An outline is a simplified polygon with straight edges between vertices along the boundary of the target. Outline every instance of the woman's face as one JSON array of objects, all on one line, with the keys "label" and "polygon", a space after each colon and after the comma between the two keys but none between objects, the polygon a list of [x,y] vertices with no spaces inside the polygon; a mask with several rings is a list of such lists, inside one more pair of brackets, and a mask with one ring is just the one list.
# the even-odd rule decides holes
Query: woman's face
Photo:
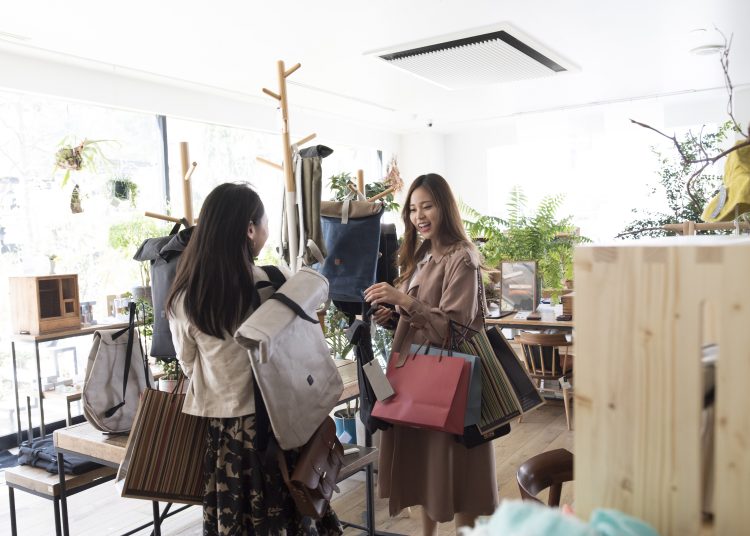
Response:
[{"label": "woman's face", "polygon": [[413,191],[410,200],[409,208],[410,212],[410,220],[417,230],[418,233],[425,239],[431,239],[436,236],[440,228],[441,216],[439,211],[430,192],[425,188],[420,186]]},{"label": "woman's face", "polygon": [[265,212],[258,222],[254,222],[249,226],[248,233],[248,238],[250,239],[252,246],[252,254],[253,258],[258,257],[268,238],[268,220]]}]

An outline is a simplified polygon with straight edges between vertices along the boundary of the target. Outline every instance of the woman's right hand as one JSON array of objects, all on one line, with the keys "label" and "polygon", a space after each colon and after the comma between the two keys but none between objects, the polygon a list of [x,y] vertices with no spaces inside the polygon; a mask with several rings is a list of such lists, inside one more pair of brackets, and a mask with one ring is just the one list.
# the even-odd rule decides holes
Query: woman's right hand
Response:
[{"label": "woman's right hand", "polygon": [[395,312],[394,310],[387,307],[382,306],[378,306],[378,307],[372,316],[373,320],[380,326],[383,327],[388,328],[392,327],[392,319]]}]

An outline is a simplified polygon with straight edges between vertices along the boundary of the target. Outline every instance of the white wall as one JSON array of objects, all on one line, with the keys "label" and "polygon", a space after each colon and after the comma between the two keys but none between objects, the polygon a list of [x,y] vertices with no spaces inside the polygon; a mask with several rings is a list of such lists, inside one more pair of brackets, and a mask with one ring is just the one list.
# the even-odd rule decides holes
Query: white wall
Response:
[{"label": "white wall", "polygon": [[[596,240],[609,240],[633,219],[632,207],[664,209],[664,201],[657,196],[650,196],[648,186],[657,184],[657,161],[650,148],[658,145],[666,155],[674,150],[669,141],[655,133],[630,123],[630,118],[647,123],[670,134],[676,129],[710,123],[720,123],[728,119],[726,112],[727,96],[723,90],[520,116],[478,127],[454,132],[445,136],[445,174],[458,196],[471,206],[485,213],[504,216],[508,190],[514,185],[521,185],[528,197],[528,207],[533,210],[544,195],[563,193],[567,197],[559,215],[572,215],[584,234]],[[746,129],[750,113],[750,90],[741,90],[735,96],[737,117]]]},{"label": "white wall", "polygon": [[[0,86],[13,90],[66,98],[73,100],[125,109],[275,133],[280,132],[280,120],[272,101],[258,91],[258,96],[235,93],[133,71],[126,71],[89,61],[59,62],[39,56],[21,54],[0,50]],[[400,137],[395,133],[331,116],[327,116],[296,109],[290,95],[290,124],[293,141],[314,132],[319,136],[315,142],[334,146],[339,143],[356,146],[377,148],[398,153]]]}]

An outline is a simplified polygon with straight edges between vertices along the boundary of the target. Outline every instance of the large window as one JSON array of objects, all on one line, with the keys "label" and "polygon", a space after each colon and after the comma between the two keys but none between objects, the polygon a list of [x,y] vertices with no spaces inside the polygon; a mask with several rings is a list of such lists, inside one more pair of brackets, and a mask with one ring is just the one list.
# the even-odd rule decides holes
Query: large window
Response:
[{"label": "large window", "polygon": [[[258,189],[268,212],[271,237],[264,260],[270,261],[279,236],[283,178],[280,172],[255,161],[258,155],[280,162],[280,135],[176,119],[167,119],[169,180],[165,182],[163,133],[158,116],[11,92],[0,93],[0,295],[8,297],[8,275],[78,274],[80,302],[92,302],[93,316],[100,323],[112,320],[111,297],[125,294],[144,283],[142,269],[131,257],[144,238],[168,233],[171,224],[143,217],[144,211],[184,215],[179,141],[189,143],[190,160],[199,162],[193,177],[193,213],[197,217],[204,199],[214,186],[224,181],[248,181]],[[40,344],[41,382],[64,392],[81,385],[91,340],[90,336]],[[3,300],[0,316],[0,449],[15,440],[16,414],[11,370],[10,313],[7,300]],[[327,179],[332,174],[364,168],[369,182],[383,177],[378,150],[334,145],[334,154],[324,160],[324,198],[328,198]],[[39,423],[34,346],[25,343],[17,345],[18,379],[21,390],[21,423],[26,426],[26,393],[30,394],[31,416],[35,427]],[[96,140],[95,166],[71,172],[67,184],[63,185],[64,171],[55,168],[55,155],[61,143],[79,144],[85,140]],[[45,402],[45,424],[65,419],[65,402],[51,398]],[[136,195],[122,200],[115,195],[114,182],[126,179],[138,189]],[[73,406],[73,416],[80,414],[80,407]]]}]

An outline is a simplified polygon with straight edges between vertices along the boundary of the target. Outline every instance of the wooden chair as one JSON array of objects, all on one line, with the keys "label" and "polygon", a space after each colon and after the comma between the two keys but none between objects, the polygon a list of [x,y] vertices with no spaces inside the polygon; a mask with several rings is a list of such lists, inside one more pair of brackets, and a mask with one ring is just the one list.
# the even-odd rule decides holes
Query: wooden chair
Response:
[{"label": "wooden chair", "polygon": [[[531,377],[540,389],[562,393],[568,431],[572,429],[570,417],[570,404],[573,394],[573,389],[570,383],[573,373],[573,356],[569,354],[569,350],[572,345],[563,333],[548,334],[521,332],[516,336],[516,340],[521,346],[527,369]],[[559,382],[564,377],[564,383]]]},{"label": "wooden chair", "polygon": [[544,504],[536,496],[543,490],[549,487],[548,506],[555,507],[559,506],[562,484],[573,480],[573,454],[564,448],[544,452],[529,459],[520,466],[517,472],[517,480],[521,496],[524,501],[530,501]]}]

